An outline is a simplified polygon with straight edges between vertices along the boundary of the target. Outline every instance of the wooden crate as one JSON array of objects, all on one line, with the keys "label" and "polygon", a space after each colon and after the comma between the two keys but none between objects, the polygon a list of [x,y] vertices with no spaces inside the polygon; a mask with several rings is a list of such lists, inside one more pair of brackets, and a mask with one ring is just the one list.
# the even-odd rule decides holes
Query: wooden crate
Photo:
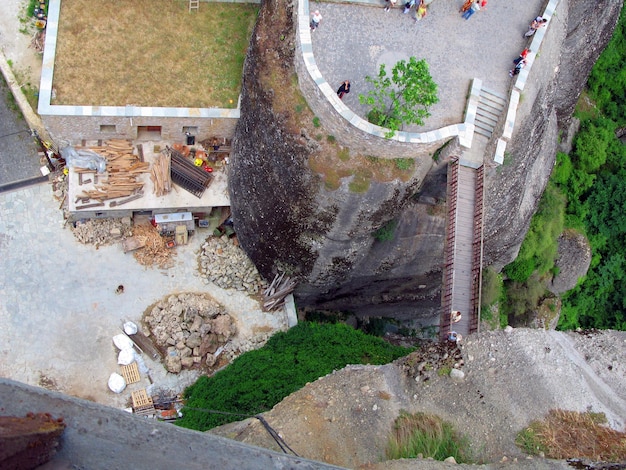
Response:
[{"label": "wooden crate", "polygon": [[153,402],[152,398],[147,396],[146,389],[142,389],[135,391],[131,392],[131,396],[133,405],[133,410],[135,414],[140,415],[154,415],[156,412]]}]

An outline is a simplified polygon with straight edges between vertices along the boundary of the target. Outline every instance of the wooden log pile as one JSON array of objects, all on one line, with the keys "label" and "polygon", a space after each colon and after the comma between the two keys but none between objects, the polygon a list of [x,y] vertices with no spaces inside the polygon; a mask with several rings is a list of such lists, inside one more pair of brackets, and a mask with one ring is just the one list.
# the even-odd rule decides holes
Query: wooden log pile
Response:
[{"label": "wooden log pile", "polygon": [[170,173],[171,158],[169,154],[161,152],[152,166],[150,177],[154,187],[154,194],[159,197],[168,194],[172,188],[171,171]]},{"label": "wooden log pile", "polygon": [[285,301],[285,297],[291,293],[296,288],[296,282],[289,277],[285,277],[285,272],[277,274],[271,284],[264,292],[264,296],[263,311],[272,311],[282,307]]},{"label": "wooden log pile", "polygon": [[103,147],[91,147],[90,150],[104,157],[107,162],[107,176],[105,180],[94,186],[94,189],[84,191],[79,197],[83,200],[93,199],[102,203],[108,200],[127,197],[141,194],[144,183],[138,180],[139,175],[150,171],[150,164],[142,161],[134,154],[132,145],[129,141],[118,139],[107,140]]}]

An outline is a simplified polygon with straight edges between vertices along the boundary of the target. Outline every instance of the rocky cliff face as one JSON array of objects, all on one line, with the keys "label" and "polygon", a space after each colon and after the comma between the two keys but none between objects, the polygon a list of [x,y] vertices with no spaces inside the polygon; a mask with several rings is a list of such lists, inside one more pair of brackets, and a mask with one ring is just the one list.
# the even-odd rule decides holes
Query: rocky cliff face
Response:
[{"label": "rocky cliff face", "polygon": [[[319,91],[302,76],[302,66],[296,58],[294,5],[286,0],[270,0],[263,4],[245,64],[240,119],[235,133],[234,150],[229,176],[233,219],[242,246],[265,277],[270,278],[280,270],[300,279],[296,294],[299,306],[353,311],[363,315],[386,315],[402,318],[409,315],[423,325],[436,321],[440,299],[445,227],[446,155],[460,154],[454,144],[447,146],[438,164],[429,156],[445,142],[436,142],[415,152],[415,146],[373,138],[353,128],[346,129],[341,144],[325,138],[311,122],[325,104],[319,99]],[[544,65],[528,85],[518,115],[516,131],[508,149],[513,157],[504,166],[487,171],[485,262],[499,267],[514,259],[553,166],[559,127],[566,124],[591,67],[609,38],[620,10],[621,2],[561,1],[558,26],[550,29],[551,36],[540,54]],[[358,189],[352,184],[363,175],[355,174],[350,178],[340,174],[336,186],[329,185],[328,161],[339,163],[348,153],[353,160],[406,156],[410,151],[417,164],[404,178],[382,179],[372,162],[365,184]],[[391,219],[398,223],[391,240],[379,241],[372,234]],[[593,48],[587,43],[593,37]]]}]

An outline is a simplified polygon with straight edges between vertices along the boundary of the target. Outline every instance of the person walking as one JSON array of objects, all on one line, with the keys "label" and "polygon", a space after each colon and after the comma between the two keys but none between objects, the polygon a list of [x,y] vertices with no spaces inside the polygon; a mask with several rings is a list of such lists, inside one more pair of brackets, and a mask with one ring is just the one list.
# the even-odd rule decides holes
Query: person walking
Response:
[{"label": "person walking", "polygon": [[322,15],[320,14],[319,10],[315,10],[313,14],[312,15],[310,25],[311,31],[313,32],[316,30],[320,23],[322,19]]},{"label": "person walking", "polygon": [[398,0],[385,0],[386,4],[384,11],[387,12],[396,5],[397,1]]},{"label": "person walking", "polygon": [[536,17],[531,23],[528,30],[524,35],[524,37],[529,37],[533,36],[538,29],[547,25],[548,20],[541,17]]},{"label": "person walking", "polygon": [[415,0],[410,0],[405,3],[403,13],[406,14],[408,13],[415,3]]},{"label": "person walking", "polygon": [[337,91],[337,94],[340,99],[344,99],[343,98],[344,95],[350,92],[350,82],[349,80],[345,80],[341,85]]},{"label": "person walking", "polygon": [[526,48],[519,54],[518,58],[514,59],[513,61],[516,65],[521,61],[527,58],[529,51],[529,50],[530,49]]},{"label": "person walking", "polygon": [[425,4],[424,0],[420,0],[419,6],[417,8],[415,14],[415,21],[417,22],[419,21],[426,16],[427,12],[427,8]]},{"label": "person walking", "polygon": [[461,13],[465,13],[471,7],[474,0],[466,0],[459,11]]}]

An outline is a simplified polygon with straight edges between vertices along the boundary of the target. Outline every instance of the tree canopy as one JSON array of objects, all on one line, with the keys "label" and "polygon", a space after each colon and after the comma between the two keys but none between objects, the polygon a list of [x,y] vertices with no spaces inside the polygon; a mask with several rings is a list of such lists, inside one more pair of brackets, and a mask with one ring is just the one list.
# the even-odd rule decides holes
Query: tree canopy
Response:
[{"label": "tree canopy", "polygon": [[375,124],[390,129],[385,137],[390,138],[405,125],[412,124],[423,125],[426,118],[430,116],[428,109],[439,101],[437,94],[437,85],[433,80],[429,71],[428,65],[424,59],[418,60],[414,57],[410,57],[408,62],[403,60],[395,64],[389,77],[384,63],[380,65],[378,76],[374,78],[366,75],[365,80],[375,87],[366,94],[359,94],[359,102],[370,106],[371,110],[368,114],[369,121]]}]

